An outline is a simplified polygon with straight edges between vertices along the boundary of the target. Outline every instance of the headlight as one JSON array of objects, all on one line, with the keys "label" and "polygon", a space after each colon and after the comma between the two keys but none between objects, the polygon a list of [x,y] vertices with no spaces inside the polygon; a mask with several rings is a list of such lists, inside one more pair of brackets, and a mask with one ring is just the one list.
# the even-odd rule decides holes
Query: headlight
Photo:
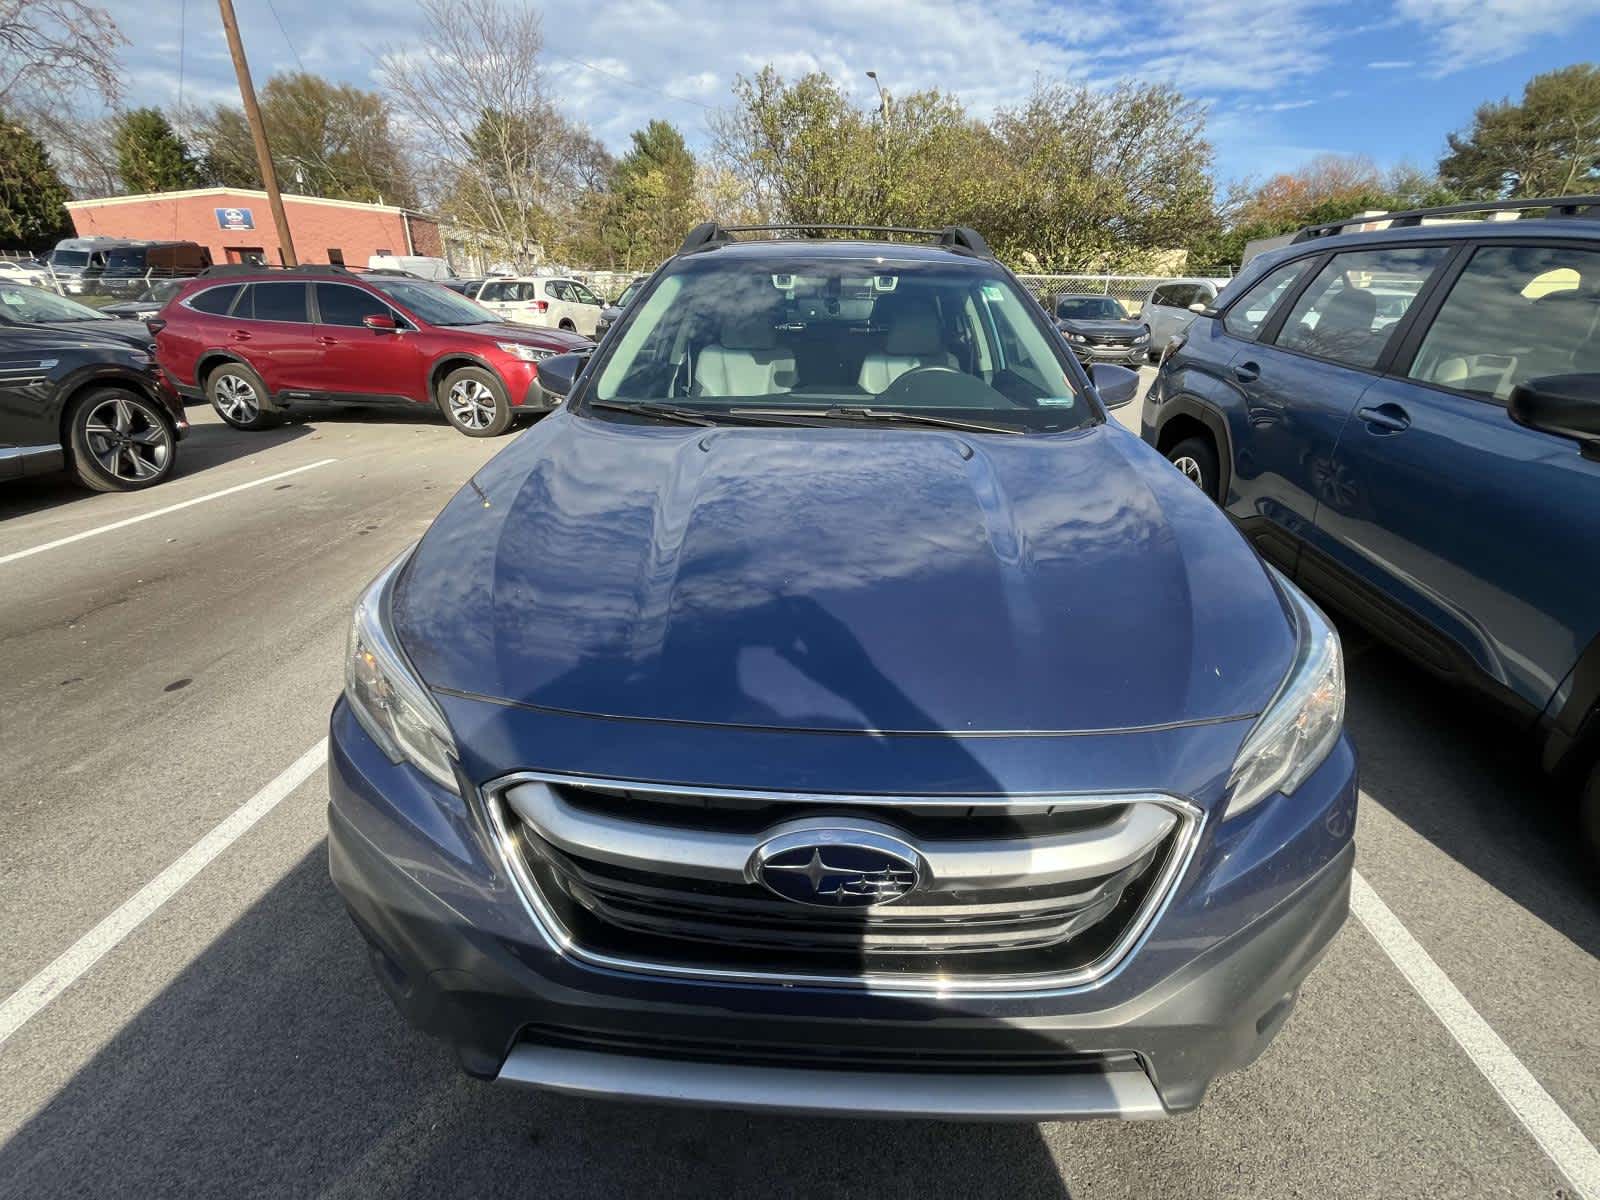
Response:
[{"label": "headlight", "polygon": [[1065,331],[1065,336],[1068,341],[1073,342],[1082,343],[1086,341],[1085,336],[1079,333],[1071,331]]},{"label": "headlight", "polygon": [[1273,571],[1293,614],[1297,632],[1296,654],[1289,673],[1242,746],[1231,771],[1225,816],[1231,817],[1250,808],[1274,792],[1291,793],[1321,764],[1335,745],[1342,729],[1346,697],[1342,652],[1336,630],[1300,590]]},{"label": "headlight", "polygon": [[1150,336],[1150,332],[1148,327],[1143,327],[1135,336],[1132,340],[1136,343],[1141,342],[1147,342]]},{"label": "headlight", "polygon": [[530,362],[537,362],[552,356],[555,352],[551,350],[542,349],[519,342],[496,342],[498,348],[508,354],[523,361]]},{"label": "headlight", "polygon": [[375,579],[356,604],[347,652],[345,695],[356,718],[394,763],[406,762],[454,793],[459,791],[452,763],[457,753],[445,718],[410,664],[391,628],[390,613],[394,583],[412,551],[407,550]]}]

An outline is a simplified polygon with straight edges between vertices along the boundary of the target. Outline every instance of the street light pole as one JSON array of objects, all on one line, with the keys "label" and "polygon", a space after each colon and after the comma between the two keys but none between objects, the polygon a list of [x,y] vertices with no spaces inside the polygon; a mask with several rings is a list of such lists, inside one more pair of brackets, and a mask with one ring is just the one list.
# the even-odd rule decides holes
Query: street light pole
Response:
[{"label": "street light pole", "polygon": [[266,132],[256,97],[231,0],[218,0],[222,21],[238,79],[245,115],[251,131],[260,170],[277,232],[283,265],[291,267],[298,264],[280,192]]},{"label": "street light pole", "polygon": [[890,177],[889,142],[890,98],[888,93],[884,88],[875,70],[867,70],[866,75],[875,83],[880,103],[880,156],[882,164],[882,176],[884,219],[887,223],[890,217],[887,211],[889,203]]}]

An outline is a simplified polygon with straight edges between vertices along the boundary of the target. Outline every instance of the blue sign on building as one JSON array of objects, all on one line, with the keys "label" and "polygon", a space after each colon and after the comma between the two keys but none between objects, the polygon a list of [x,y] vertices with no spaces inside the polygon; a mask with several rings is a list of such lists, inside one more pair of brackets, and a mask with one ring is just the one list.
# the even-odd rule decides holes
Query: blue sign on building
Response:
[{"label": "blue sign on building", "polygon": [[215,212],[218,223],[220,229],[226,231],[245,231],[254,229],[252,210],[248,208],[216,208]]}]

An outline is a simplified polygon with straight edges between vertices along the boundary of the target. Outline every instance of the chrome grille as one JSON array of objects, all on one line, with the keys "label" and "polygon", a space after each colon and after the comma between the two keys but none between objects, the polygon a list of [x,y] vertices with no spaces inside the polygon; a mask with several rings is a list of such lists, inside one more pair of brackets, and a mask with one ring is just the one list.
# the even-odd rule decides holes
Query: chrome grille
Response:
[{"label": "chrome grille", "polygon": [[[486,799],[508,863],[537,918],[563,949],[602,963],[677,974],[802,979],[830,983],[972,984],[984,988],[1070,985],[1090,981],[1111,969],[1147,925],[1189,855],[1200,820],[1192,805],[1161,795],[1081,797],[884,797],[745,792],[525,774],[492,789]],[[755,849],[781,833],[826,829],[886,834],[914,847],[926,869],[924,884],[902,899],[861,908],[821,908],[780,898],[758,883],[750,867]]]}]

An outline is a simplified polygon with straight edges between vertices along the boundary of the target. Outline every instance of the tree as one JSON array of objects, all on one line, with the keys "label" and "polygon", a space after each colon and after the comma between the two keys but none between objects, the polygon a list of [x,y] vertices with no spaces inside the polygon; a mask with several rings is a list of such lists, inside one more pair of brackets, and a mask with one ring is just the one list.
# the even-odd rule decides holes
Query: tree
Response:
[{"label": "tree", "polygon": [[115,53],[128,42],[106,10],[78,0],[0,0],[0,107],[62,107],[64,101],[86,91],[110,105],[121,95],[121,77]]},{"label": "tree", "polygon": [[599,239],[612,268],[628,271],[657,264],[676,250],[686,230],[696,222],[696,162],[679,131],[668,122],[653,119],[646,127],[631,134],[632,148],[613,166],[598,231]]},{"label": "tree", "polygon": [[1470,130],[1448,135],[1449,152],[1439,162],[1439,174],[1445,185],[1474,198],[1519,198],[1592,192],[1600,185],[1600,65],[1580,64],[1535,76],[1525,86],[1520,104],[1507,99],[1478,106]]},{"label": "tree", "polygon": [[[393,110],[384,96],[303,72],[291,72],[272,77],[260,92],[262,115],[280,179],[286,190],[331,198],[410,205],[418,200],[410,166],[391,125]],[[250,131],[241,110],[223,104],[192,118],[192,137],[202,150],[198,171],[211,185],[260,189],[262,181]]]},{"label": "tree", "polygon": [[539,14],[519,5],[506,6],[498,0],[420,0],[424,28],[419,44],[391,50],[380,63],[387,94],[414,136],[414,147],[439,209],[462,225],[484,232],[500,258],[525,264],[535,259],[541,247],[565,243],[583,230],[588,214],[582,206],[603,185],[611,167],[610,157],[586,129],[566,119],[553,104],[540,60],[543,43]]},{"label": "tree", "polygon": [[122,113],[115,119],[113,137],[120,177],[127,190],[134,193],[173,191],[196,186],[200,175],[186,146],[160,109],[145,107]]},{"label": "tree", "polygon": [[71,233],[71,226],[64,204],[70,196],[58,175],[42,142],[27,127],[0,113],[0,245],[8,249],[37,249]]}]

